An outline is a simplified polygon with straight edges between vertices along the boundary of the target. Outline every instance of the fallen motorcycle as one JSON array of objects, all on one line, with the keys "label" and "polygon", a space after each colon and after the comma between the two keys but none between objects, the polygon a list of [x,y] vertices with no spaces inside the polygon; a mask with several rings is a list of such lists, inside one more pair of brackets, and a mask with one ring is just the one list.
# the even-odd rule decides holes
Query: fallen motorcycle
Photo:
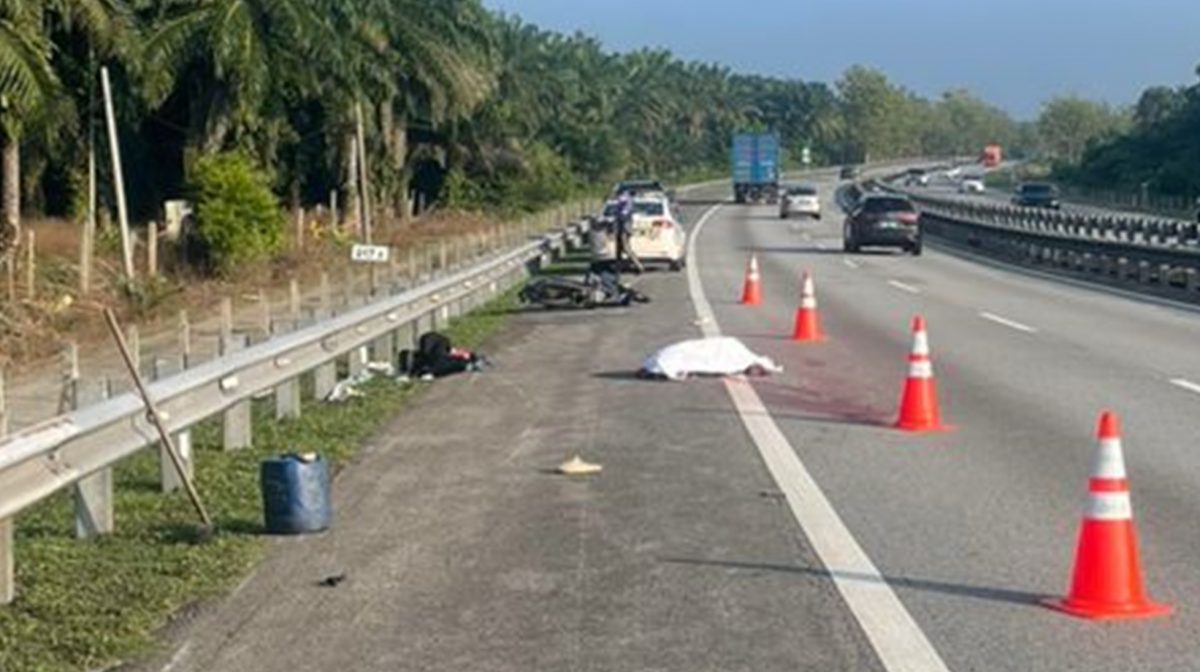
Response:
[{"label": "fallen motorcycle", "polygon": [[611,273],[588,273],[582,280],[565,277],[544,277],[535,279],[526,285],[518,295],[523,303],[541,305],[548,308],[578,308],[591,309],[601,306],[626,306],[632,303],[648,303],[651,299],[644,294],[621,283],[616,275]]}]

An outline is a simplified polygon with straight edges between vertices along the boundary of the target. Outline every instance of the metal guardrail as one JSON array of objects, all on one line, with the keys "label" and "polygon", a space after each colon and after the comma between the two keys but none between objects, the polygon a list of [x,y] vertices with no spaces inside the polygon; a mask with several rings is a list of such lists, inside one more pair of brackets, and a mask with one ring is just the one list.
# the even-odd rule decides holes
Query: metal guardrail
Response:
[{"label": "metal guardrail", "polygon": [[908,195],[922,212],[922,225],[926,234],[989,255],[1016,262],[1070,271],[1166,292],[1187,300],[1200,301],[1200,224],[1189,221],[1113,212],[1100,214],[1021,207],[1004,203],[958,197],[926,194],[898,188],[883,180],[871,186]]},{"label": "metal guardrail", "polygon": [[[471,267],[245,349],[239,350],[149,385],[148,389],[170,433],[175,434],[310,373],[408,327],[415,334],[464,311],[524,279],[527,274],[570,245],[578,245],[585,222],[574,222],[562,230],[548,233],[510,250],[498,253]],[[24,429],[0,441],[0,605],[12,598],[12,519],[23,510],[157,443],[157,435],[147,419],[144,404],[134,393],[128,393]],[[103,492],[95,494],[111,509],[111,479]]]}]

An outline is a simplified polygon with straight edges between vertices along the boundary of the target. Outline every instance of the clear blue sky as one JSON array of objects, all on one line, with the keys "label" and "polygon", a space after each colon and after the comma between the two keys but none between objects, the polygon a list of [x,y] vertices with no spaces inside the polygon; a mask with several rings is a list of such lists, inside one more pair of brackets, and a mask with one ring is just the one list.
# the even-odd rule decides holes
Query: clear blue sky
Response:
[{"label": "clear blue sky", "polygon": [[965,87],[1023,119],[1035,116],[1041,102],[1057,93],[1073,93],[1118,104],[1131,104],[1147,85],[1192,83],[1200,55],[1200,0],[484,0],[486,6],[522,16],[526,21],[564,32],[582,31],[600,38],[610,49],[624,51],[644,46],[666,46],[684,59],[720,62],[738,71],[833,82],[847,66],[858,62],[883,69],[893,81],[930,97],[948,88]]}]

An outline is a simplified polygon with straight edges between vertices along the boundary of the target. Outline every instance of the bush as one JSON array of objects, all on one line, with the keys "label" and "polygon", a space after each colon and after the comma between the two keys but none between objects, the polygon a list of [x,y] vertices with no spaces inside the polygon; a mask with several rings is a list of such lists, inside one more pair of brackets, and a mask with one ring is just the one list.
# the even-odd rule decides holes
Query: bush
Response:
[{"label": "bush", "polygon": [[197,226],[196,232],[204,265],[211,271],[227,274],[242,264],[266,258],[281,249],[284,218],[270,186],[270,177],[241,153],[222,153],[201,158],[195,163],[191,185],[194,195]]}]

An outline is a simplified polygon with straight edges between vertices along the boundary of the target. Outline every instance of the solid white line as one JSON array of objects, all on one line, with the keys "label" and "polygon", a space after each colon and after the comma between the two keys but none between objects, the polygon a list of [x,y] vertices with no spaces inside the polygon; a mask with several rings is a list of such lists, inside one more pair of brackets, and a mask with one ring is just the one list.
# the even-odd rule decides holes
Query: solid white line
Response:
[{"label": "solid white line", "polygon": [[912,294],[920,294],[921,290],[911,285],[895,280],[889,280],[888,284],[893,287]]},{"label": "solid white line", "polygon": [[1184,379],[1171,379],[1171,384],[1194,393],[1200,394],[1200,384]]},{"label": "solid white line", "polygon": [[1037,333],[1038,329],[1003,317],[989,312],[980,312],[979,316],[984,319],[1010,328],[1016,330],[1027,333]]},{"label": "solid white line", "polygon": [[859,264],[853,260],[847,258],[843,259],[843,263],[848,267],[854,269],[859,268]]},{"label": "solid white line", "polygon": [[[890,672],[949,672],[947,667],[923,632],[842,521],[775,422],[750,383],[743,379],[726,378],[724,382],[736,410],[780,490],[785,495],[789,508],[875,650],[884,668]],[[704,225],[721,206],[713,206],[697,223],[688,242],[687,276],[689,288],[703,335],[707,337],[721,336],[721,330],[704,292],[700,276],[696,242]]]}]

